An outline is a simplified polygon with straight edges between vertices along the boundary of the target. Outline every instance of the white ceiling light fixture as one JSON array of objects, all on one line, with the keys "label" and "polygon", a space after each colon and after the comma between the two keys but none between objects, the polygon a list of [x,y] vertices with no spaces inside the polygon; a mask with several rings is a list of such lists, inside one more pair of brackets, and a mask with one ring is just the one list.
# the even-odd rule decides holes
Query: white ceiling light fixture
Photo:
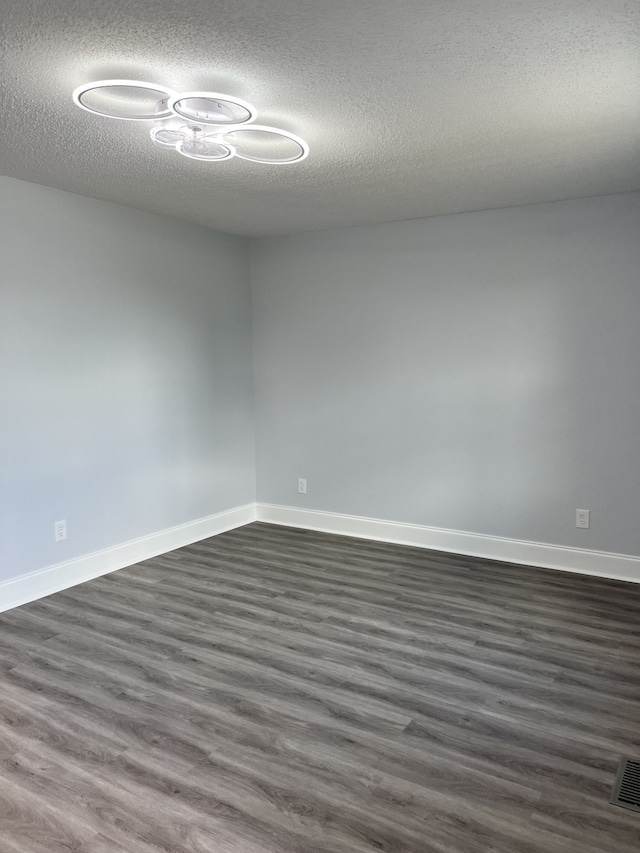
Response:
[{"label": "white ceiling light fixture", "polygon": [[309,155],[309,147],[303,139],[285,130],[253,123],[256,117],[256,110],[251,104],[233,96],[210,92],[192,92],[178,93],[159,85],[135,80],[104,80],[79,86],[73,93],[73,100],[81,108],[96,115],[121,120],[155,122],[149,136],[157,147],[174,150],[187,158],[209,162],[228,160],[235,157],[252,162],[274,165],[283,165],[302,161]]},{"label": "white ceiling light fixture", "polygon": [[[221,136],[225,144],[234,146],[236,157],[249,161],[270,164],[280,164],[298,162],[308,155],[308,146],[301,138],[287,131],[267,126],[253,124],[245,127],[227,128]],[[276,154],[281,156],[263,156],[269,152]]]},{"label": "white ceiling light fixture", "polygon": [[221,125],[240,124],[253,121],[257,115],[254,107],[245,101],[222,94],[206,92],[189,92],[174,95],[168,99],[167,107],[170,111],[187,120],[210,125]]},{"label": "white ceiling light fixture", "polygon": [[[173,96],[173,91],[164,87],[140,81],[130,80],[112,79],[81,85],[73,93],[73,100],[80,107],[94,114],[119,120],[138,121],[155,121],[171,117],[173,113],[166,105],[169,98]],[[165,103],[163,112],[157,109],[159,103]]]}]

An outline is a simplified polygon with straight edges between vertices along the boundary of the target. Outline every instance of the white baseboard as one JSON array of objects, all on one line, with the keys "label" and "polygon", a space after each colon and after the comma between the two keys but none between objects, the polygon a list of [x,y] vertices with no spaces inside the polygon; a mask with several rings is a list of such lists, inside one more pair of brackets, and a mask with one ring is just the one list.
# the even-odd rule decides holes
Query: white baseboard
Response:
[{"label": "white baseboard", "polygon": [[411,546],[486,558],[506,562],[554,569],[632,582],[640,583],[640,557],[566,547],[431,527],[269,504],[257,503],[257,520],[265,522]]},{"label": "white baseboard", "polygon": [[109,548],[96,552],[0,583],[0,612],[7,610],[158,555],[247,524],[256,520],[256,505],[252,503],[177,526]]},{"label": "white baseboard", "polygon": [[0,583],[0,612],[10,609],[158,555],[244,525],[256,520],[276,524],[491,559],[511,563],[548,568],[632,582],[640,583],[640,557],[558,546],[404,523],[261,503],[251,503],[131,541]]}]

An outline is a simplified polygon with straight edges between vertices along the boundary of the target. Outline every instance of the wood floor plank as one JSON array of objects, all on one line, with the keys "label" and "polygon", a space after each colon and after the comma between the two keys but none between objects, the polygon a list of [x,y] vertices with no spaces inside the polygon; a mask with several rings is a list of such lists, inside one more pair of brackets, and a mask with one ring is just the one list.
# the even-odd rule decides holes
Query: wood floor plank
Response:
[{"label": "wood floor plank", "polygon": [[640,755],[640,587],[619,582],[256,523],[158,557],[0,615],[0,853],[206,853],[599,853],[640,851],[640,815],[608,804],[620,754]]}]

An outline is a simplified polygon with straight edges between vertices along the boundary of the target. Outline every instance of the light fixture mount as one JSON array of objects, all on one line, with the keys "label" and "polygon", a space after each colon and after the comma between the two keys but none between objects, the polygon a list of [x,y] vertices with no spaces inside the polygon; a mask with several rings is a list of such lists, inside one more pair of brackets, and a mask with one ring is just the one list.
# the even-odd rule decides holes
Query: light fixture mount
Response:
[{"label": "light fixture mount", "polygon": [[188,158],[210,162],[228,160],[234,157],[252,162],[274,165],[288,164],[304,160],[309,155],[309,147],[303,139],[285,130],[269,126],[253,124],[257,114],[255,108],[247,102],[236,97],[215,92],[199,91],[177,92],[157,84],[135,80],[111,79],[84,84],[73,91],[73,100],[79,107],[98,116],[130,121],[154,122],[154,126],[150,132],[151,141],[159,148],[174,150]]},{"label": "light fixture mount", "polygon": [[247,102],[230,96],[217,93],[205,92],[188,92],[174,95],[168,99],[168,110],[184,119],[213,126],[241,124],[254,121],[256,114],[255,108]]}]

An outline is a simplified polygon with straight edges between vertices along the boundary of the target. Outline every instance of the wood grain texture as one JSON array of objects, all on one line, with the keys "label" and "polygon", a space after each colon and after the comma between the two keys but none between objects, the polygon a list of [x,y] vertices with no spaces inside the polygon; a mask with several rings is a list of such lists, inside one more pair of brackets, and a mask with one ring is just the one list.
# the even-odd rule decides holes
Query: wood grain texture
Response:
[{"label": "wood grain texture", "polygon": [[375,850],[391,853],[636,853],[640,848],[640,816],[607,803],[620,754],[640,755],[640,588],[633,585],[256,523],[162,556],[0,615],[0,853],[159,853],[368,853]]}]

